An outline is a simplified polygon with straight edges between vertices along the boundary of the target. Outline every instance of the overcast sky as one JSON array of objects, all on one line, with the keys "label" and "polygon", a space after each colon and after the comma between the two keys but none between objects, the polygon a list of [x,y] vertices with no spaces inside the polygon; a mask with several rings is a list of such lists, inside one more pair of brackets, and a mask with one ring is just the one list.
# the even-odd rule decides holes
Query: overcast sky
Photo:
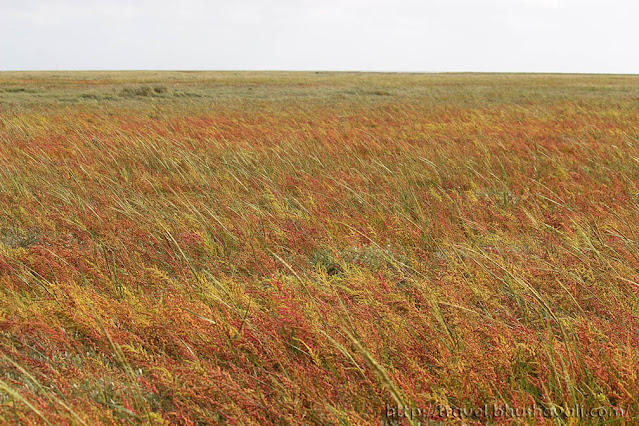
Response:
[{"label": "overcast sky", "polygon": [[136,69],[199,70],[319,70],[424,71],[505,71],[611,73],[639,73],[639,1],[635,0],[352,0],[228,0],[0,0],[0,70],[113,70]]}]

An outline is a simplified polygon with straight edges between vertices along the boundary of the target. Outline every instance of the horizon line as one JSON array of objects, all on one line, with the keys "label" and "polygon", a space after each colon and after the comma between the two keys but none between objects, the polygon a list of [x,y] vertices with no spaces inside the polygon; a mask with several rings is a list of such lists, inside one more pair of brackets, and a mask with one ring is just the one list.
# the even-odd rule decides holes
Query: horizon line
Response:
[{"label": "horizon line", "polygon": [[259,73],[343,73],[386,74],[493,74],[548,75],[596,75],[619,76],[639,76],[639,73],[607,72],[556,71],[420,71],[398,70],[320,70],[306,69],[302,70],[288,69],[8,69],[0,69],[0,73],[35,72],[59,72],[63,73],[76,72],[188,72],[197,73],[195,72],[246,73],[252,72]]}]

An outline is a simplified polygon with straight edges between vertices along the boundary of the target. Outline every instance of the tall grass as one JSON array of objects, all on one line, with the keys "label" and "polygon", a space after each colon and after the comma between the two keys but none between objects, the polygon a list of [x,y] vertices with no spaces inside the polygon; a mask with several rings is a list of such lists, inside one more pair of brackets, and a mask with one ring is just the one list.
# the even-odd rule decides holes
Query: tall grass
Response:
[{"label": "tall grass", "polygon": [[[625,418],[589,419],[633,423],[638,416],[639,372],[639,197],[638,78],[627,76],[425,75],[262,73],[108,73],[28,74],[0,73],[0,382],[0,416],[6,423],[365,424],[411,420],[385,418],[387,404],[422,409],[432,403],[451,411],[491,405],[555,407],[625,409]],[[465,413],[459,421],[483,425],[488,419]],[[521,421],[572,423],[575,418],[560,417]],[[428,420],[451,420],[440,414]]]}]

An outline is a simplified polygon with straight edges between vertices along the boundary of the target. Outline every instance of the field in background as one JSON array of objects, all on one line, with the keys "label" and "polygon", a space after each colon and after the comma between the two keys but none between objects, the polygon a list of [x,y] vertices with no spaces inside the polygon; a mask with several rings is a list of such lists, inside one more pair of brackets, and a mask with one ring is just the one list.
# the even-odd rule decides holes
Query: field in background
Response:
[{"label": "field in background", "polygon": [[[116,72],[30,73],[0,73],[0,420],[17,424],[175,423],[184,424],[373,424],[409,421],[398,417],[397,406],[406,406],[424,422],[461,415],[468,424],[490,421],[478,409],[489,403],[520,407],[606,409],[605,419],[633,423],[639,412],[639,77],[625,76],[206,72]],[[575,416],[547,418],[547,423],[576,423]]]}]

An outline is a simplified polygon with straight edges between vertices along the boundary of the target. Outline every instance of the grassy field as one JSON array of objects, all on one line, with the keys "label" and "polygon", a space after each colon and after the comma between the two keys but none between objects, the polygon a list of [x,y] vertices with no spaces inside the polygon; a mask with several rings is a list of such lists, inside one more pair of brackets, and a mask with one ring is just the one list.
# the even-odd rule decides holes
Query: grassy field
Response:
[{"label": "grassy field", "polygon": [[[639,76],[200,72],[0,72],[0,419],[7,424],[391,424],[448,421],[467,423],[634,424],[639,416]],[[520,414],[495,411],[480,412],[485,406],[518,408]],[[521,409],[545,410],[525,416]]]}]

